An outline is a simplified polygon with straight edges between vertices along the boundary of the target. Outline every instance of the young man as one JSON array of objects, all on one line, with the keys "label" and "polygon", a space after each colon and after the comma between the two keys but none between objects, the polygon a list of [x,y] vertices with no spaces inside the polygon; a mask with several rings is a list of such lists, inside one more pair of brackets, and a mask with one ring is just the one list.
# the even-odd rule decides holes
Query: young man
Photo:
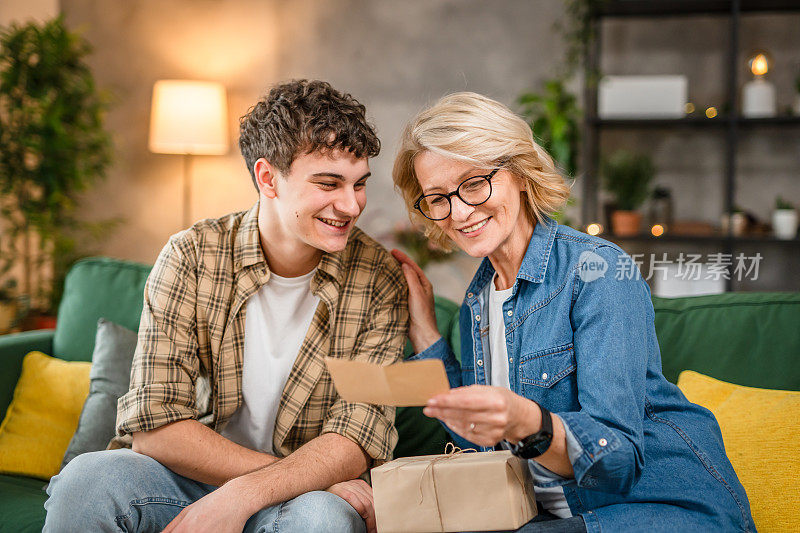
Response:
[{"label": "young man", "polygon": [[[145,287],[144,305],[129,391],[119,402],[117,437],[132,440],[132,448],[83,454],[50,482],[45,531],[243,531],[349,531],[375,528],[370,488],[357,478],[375,462],[389,461],[397,438],[393,408],[347,402],[338,397],[322,358],[328,356],[387,364],[400,359],[407,329],[406,287],[401,271],[388,253],[354,226],[365,205],[368,158],[377,155],[381,146],[358,101],[323,82],[300,80],[276,86],[241,119],[239,145],[260,197],[249,211],[201,222],[172,237],[161,253]],[[202,389],[210,383],[210,403],[204,406]]]}]

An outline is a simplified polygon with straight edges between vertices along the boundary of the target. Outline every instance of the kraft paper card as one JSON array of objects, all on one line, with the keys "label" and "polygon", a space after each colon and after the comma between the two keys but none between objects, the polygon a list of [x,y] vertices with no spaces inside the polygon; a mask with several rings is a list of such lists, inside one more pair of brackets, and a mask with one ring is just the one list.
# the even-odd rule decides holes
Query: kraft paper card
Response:
[{"label": "kraft paper card", "polygon": [[326,357],[325,361],[339,395],[348,402],[361,402],[381,405],[400,406],[424,406],[429,398],[448,391],[450,387],[443,364],[439,359],[433,359],[405,362],[384,366],[358,361]]},{"label": "kraft paper card", "polygon": [[472,453],[460,452],[438,455],[400,458],[372,469],[371,476],[378,532],[392,533],[514,530],[531,520],[537,513],[532,479],[525,460],[512,455],[510,450]]}]

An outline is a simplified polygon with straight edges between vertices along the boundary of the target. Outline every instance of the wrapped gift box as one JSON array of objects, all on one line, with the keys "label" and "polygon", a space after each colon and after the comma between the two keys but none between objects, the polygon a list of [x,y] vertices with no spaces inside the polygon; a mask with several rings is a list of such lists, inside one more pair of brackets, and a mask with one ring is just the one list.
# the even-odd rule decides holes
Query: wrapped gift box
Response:
[{"label": "wrapped gift box", "polygon": [[401,458],[372,469],[371,476],[378,531],[382,533],[403,532],[485,531],[516,529],[533,518],[537,512],[531,476],[525,460],[513,456],[510,451],[492,451],[488,452],[459,452],[448,454]]}]

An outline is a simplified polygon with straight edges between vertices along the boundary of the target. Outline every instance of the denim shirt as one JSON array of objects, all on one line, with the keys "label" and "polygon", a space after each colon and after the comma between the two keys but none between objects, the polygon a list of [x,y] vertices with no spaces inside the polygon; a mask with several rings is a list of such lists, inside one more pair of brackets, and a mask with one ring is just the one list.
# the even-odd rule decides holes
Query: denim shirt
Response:
[{"label": "denim shirt", "polygon": [[[649,289],[631,258],[612,243],[546,220],[536,225],[509,299],[503,304],[511,391],[537,402],[561,418],[568,429],[568,454],[575,478],[565,479],[536,464],[532,466],[540,486],[562,485],[571,513],[583,516],[588,531],[755,531],[747,497],[726,455],[719,427],[711,411],[689,402],[677,387],[663,377]],[[451,387],[486,384],[489,371],[487,304],[481,294],[494,275],[492,264],[485,258],[468,288],[460,312],[461,363],[443,338],[413,358],[439,358],[444,362]],[[453,433],[453,437],[461,447],[478,447]],[[548,482],[540,482],[549,473]]]}]

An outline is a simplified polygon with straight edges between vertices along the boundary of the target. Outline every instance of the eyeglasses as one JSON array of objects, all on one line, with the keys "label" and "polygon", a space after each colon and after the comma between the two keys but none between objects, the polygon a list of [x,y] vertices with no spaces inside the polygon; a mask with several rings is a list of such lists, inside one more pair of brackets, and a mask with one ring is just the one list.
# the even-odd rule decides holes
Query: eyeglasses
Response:
[{"label": "eyeglasses", "polygon": [[476,206],[485,203],[490,197],[492,193],[492,187],[491,180],[501,167],[499,166],[486,175],[479,175],[468,178],[461,182],[454,192],[443,194],[438,193],[423,195],[415,202],[414,207],[430,220],[443,220],[450,216],[451,210],[451,197],[456,196],[467,205]]}]

